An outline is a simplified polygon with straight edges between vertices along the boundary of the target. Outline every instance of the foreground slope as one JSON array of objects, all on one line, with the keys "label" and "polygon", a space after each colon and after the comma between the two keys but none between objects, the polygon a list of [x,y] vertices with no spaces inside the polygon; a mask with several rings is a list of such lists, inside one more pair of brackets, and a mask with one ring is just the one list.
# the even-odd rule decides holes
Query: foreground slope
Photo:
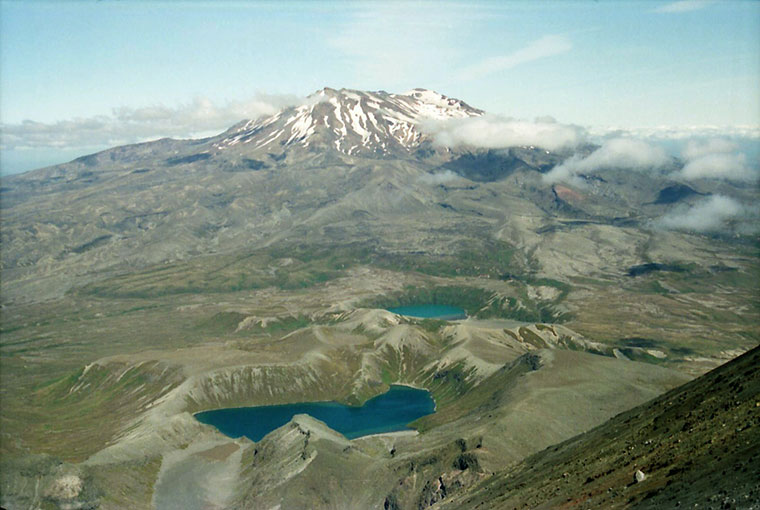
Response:
[{"label": "foreground slope", "polygon": [[[515,466],[493,476],[473,489],[459,494],[435,507],[443,509],[494,508],[584,508],[697,508],[756,509],[760,507],[760,346],[695,380],[614,418],[593,430],[527,458]],[[633,475],[640,469],[647,477],[637,484]]]}]

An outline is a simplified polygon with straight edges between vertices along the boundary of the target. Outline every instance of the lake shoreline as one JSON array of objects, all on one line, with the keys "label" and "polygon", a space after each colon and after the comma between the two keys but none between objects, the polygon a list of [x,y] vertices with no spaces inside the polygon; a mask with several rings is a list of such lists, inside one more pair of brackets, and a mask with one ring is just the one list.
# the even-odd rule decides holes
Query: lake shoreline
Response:
[{"label": "lake shoreline", "polygon": [[364,436],[360,436],[349,440],[352,441],[362,440],[370,438],[391,437],[416,436],[421,433],[415,429],[410,429],[406,430],[394,431],[389,432],[370,434]]},{"label": "lake shoreline", "polygon": [[[246,437],[252,441],[257,442],[272,431],[288,423],[298,414],[305,414],[324,423],[331,429],[343,435],[349,440],[380,434],[417,432],[407,426],[421,417],[436,413],[437,405],[429,390],[405,383],[391,384],[387,391],[368,400],[361,406],[348,406],[334,401],[310,402],[263,406],[247,406],[197,412],[193,415],[197,421],[213,427],[230,438]],[[361,436],[363,431],[371,432]]]},{"label": "lake shoreline", "polygon": [[466,320],[468,316],[465,310],[457,306],[430,304],[424,304],[422,305],[410,305],[387,308],[387,311],[402,316],[417,319],[428,319],[449,321]]}]

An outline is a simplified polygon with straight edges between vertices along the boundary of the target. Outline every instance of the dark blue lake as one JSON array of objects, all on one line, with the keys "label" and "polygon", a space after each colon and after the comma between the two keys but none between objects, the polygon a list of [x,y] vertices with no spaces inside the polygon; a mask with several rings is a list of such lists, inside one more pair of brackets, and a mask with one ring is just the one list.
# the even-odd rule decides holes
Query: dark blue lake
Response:
[{"label": "dark blue lake", "polygon": [[463,319],[467,318],[465,311],[461,308],[454,306],[429,304],[423,305],[413,305],[388,308],[388,311],[401,315],[419,318],[431,318],[447,320]]},{"label": "dark blue lake", "polygon": [[280,405],[222,409],[196,413],[195,417],[201,422],[215,427],[227,436],[235,438],[245,436],[254,441],[258,441],[271,431],[288,423],[295,414],[307,414],[327,424],[330,428],[339,432],[350,439],[372,434],[406,430],[409,423],[435,411],[435,403],[428,391],[393,384],[388,392],[373,398],[360,407],[347,406],[336,402],[310,402]]}]

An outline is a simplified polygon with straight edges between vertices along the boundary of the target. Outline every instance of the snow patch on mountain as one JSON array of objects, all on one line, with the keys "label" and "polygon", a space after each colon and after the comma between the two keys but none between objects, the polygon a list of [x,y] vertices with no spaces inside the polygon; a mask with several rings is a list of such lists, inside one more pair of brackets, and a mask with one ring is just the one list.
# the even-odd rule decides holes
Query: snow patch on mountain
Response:
[{"label": "snow patch on mountain", "polygon": [[338,90],[324,88],[309,97],[305,104],[283,110],[274,115],[240,123],[231,129],[215,146],[219,151],[240,144],[251,144],[252,148],[269,150],[282,146],[330,146],[345,154],[372,153],[384,154],[400,150],[409,151],[419,146],[427,135],[417,127],[424,122],[480,116],[483,112],[459,100],[425,89],[414,89],[403,94],[391,94],[383,91],[371,92],[344,89]]}]

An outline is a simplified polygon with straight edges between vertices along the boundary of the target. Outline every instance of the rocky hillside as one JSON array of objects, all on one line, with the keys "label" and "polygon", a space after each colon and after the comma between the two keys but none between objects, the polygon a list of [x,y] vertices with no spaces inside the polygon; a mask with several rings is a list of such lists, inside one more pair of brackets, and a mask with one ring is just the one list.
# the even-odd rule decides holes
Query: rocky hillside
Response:
[{"label": "rocky hillside", "polygon": [[593,430],[528,457],[518,464],[452,496],[433,507],[444,509],[492,508],[576,508],[580,509],[649,508],[760,509],[760,400],[760,347],[755,349],[703,376],[652,401],[621,414]]}]

